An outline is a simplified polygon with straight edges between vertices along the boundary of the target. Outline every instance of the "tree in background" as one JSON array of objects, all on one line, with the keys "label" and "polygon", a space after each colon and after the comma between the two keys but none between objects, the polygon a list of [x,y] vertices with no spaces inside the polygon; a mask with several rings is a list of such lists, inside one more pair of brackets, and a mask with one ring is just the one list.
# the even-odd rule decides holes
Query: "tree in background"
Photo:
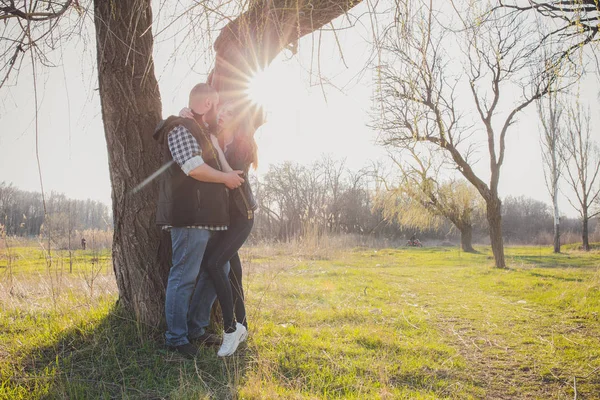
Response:
[{"label": "tree in background", "polygon": [[266,239],[275,239],[285,241],[310,235],[337,234],[365,234],[374,233],[382,219],[372,211],[372,194],[369,188],[371,175],[364,169],[354,172],[346,169],[344,160],[335,160],[329,156],[325,156],[308,166],[290,162],[272,165],[262,178],[254,180],[254,186],[259,204],[253,236]]},{"label": "tree in background", "polygon": [[[551,23],[539,25],[543,33],[540,45],[553,49],[552,58],[556,60],[565,60],[571,63],[581,63],[582,58],[581,51],[586,48],[597,49],[589,45],[597,44],[600,39],[600,3],[596,0],[560,0],[538,1],[529,0],[524,2],[516,0],[500,0],[498,7],[510,10],[513,15],[532,13],[542,16],[544,20]],[[580,213],[583,225],[588,218],[584,217],[581,203],[586,201],[582,197],[586,189],[582,189],[581,178],[576,173],[572,176],[566,176],[567,184],[572,188],[574,179],[579,181],[576,191],[577,202],[580,206],[574,206]],[[557,205],[553,204],[554,209],[555,229],[560,227],[556,224],[557,212]],[[551,183],[557,178],[547,174],[547,183]],[[573,164],[582,163],[571,159],[571,169],[577,169]],[[557,238],[559,234],[555,232],[555,253],[557,250]],[[587,236],[587,227],[584,227],[582,235]],[[566,152],[573,153],[573,146]],[[545,119],[551,118],[551,115],[546,115]],[[558,252],[560,249],[560,242],[558,242]],[[590,246],[583,243],[584,248]],[[544,154],[552,154],[547,151]],[[555,189],[549,189],[555,193]],[[546,159],[544,164],[548,165]],[[552,106],[548,104],[546,108]]]},{"label": "tree in background", "polygon": [[63,233],[85,230],[107,230],[112,228],[112,220],[108,206],[98,201],[69,199],[64,194],[52,192],[46,197],[46,213],[44,209],[44,203],[40,193],[24,191],[4,182],[0,182],[0,223],[4,224],[7,235],[22,236],[38,236],[41,232],[42,225],[46,224],[46,233],[49,225],[53,225],[52,221],[65,221],[56,224]]},{"label": "tree in background", "polygon": [[305,227],[311,222],[315,223],[319,216],[323,215],[325,205],[323,197],[325,189],[320,185],[316,184],[320,177],[319,172],[312,168],[290,162],[286,162],[279,165],[272,166],[266,174],[260,187],[259,208],[267,214],[269,219],[274,219],[274,223],[278,228],[278,239],[284,241],[302,234]]},{"label": "tree in background", "polygon": [[326,189],[326,196],[331,199],[326,211],[327,225],[330,232],[335,233],[341,233],[341,228],[342,210],[340,198],[342,194],[343,186],[343,179],[346,172],[345,163],[345,159],[337,160],[330,156],[324,156],[318,164],[324,175],[325,191]]},{"label": "tree in background", "polygon": [[3,224],[5,230],[8,231],[9,218],[10,210],[13,207],[15,194],[17,190],[12,184],[6,184],[6,182],[0,182],[0,223]]},{"label": "tree in background", "polygon": [[35,236],[39,235],[41,226],[44,220],[44,208],[41,194],[39,193],[22,191],[11,185],[3,182],[0,185],[0,217],[8,235],[29,236]]},{"label": "tree in background", "polygon": [[546,187],[549,193],[552,203],[554,225],[553,241],[554,253],[560,253],[561,244],[560,241],[560,215],[558,203],[559,191],[559,185],[563,167],[563,160],[560,154],[560,146],[563,141],[561,128],[562,106],[557,92],[547,94],[546,98],[538,99],[536,103],[539,117],[543,129],[540,134],[540,140],[543,168]]},{"label": "tree in background", "polygon": [[533,243],[537,240],[539,235],[547,232],[552,229],[552,217],[550,211],[551,208],[544,202],[522,196],[507,196],[503,201],[502,213],[503,227],[505,237],[507,242],[514,243]]},{"label": "tree in background", "polygon": [[562,146],[566,173],[565,178],[575,195],[575,199],[568,198],[572,206],[579,212],[582,223],[582,248],[586,251],[590,251],[589,236],[589,220],[600,215],[600,209],[594,210],[593,205],[600,196],[600,149],[591,136],[590,113],[579,106],[569,108],[566,127],[566,132]]},{"label": "tree in background", "polygon": [[462,250],[466,252],[476,252],[472,245],[473,239],[473,223],[484,215],[485,205],[475,188],[468,181],[457,179],[450,179],[442,180],[444,164],[443,160],[439,160],[440,152],[427,152],[419,152],[414,146],[406,149],[404,153],[409,155],[403,162],[393,159],[397,167],[401,172],[400,183],[396,186],[388,188],[387,193],[381,193],[378,204],[383,210],[387,219],[395,219],[403,226],[421,230],[427,228],[440,229],[446,220],[451,222],[454,228],[460,232]]},{"label": "tree in background", "polygon": [[[501,170],[506,154],[506,136],[517,115],[530,104],[549,92],[555,76],[546,65],[536,76],[544,79],[531,79],[531,71],[539,71],[540,61],[536,52],[538,44],[534,27],[517,18],[506,18],[503,11],[492,16],[486,8],[480,11],[466,3],[453,3],[461,28],[451,32],[438,22],[438,14],[432,7],[433,2],[411,2],[410,13],[404,16],[405,21],[391,29],[383,48],[387,60],[378,69],[381,79],[376,96],[382,112],[375,116],[375,124],[383,133],[381,143],[388,148],[409,148],[417,144],[438,149],[446,154],[460,173],[475,187],[486,203],[486,215],[496,267],[505,268],[502,228],[501,202],[498,191]],[[490,179],[487,183],[473,170],[477,147],[487,148]],[[463,121],[465,108],[459,108],[456,93],[461,87],[470,91],[475,116],[470,124]],[[462,56],[448,53],[448,42],[454,38],[463,49]],[[465,78],[450,74],[460,57]],[[512,100],[507,109],[500,109],[499,104],[507,98]]]}]

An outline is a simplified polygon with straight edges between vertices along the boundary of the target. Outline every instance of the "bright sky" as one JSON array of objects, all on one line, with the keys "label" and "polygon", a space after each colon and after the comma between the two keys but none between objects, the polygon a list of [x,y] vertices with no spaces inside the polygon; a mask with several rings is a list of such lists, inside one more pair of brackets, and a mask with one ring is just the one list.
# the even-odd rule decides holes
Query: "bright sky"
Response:
[{"label": "bright sky", "polygon": [[[312,41],[318,43],[318,35],[301,40],[299,53],[294,57],[284,53],[274,61],[265,74],[263,100],[268,111],[268,122],[257,133],[260,162],[259,173],[264,173],[269,164],[290,160],[308,164],[326,153],[338,158],[346,158],[348,167],[358,169],[375,160],[385,158],[385,152],[374,144],[377,133],[368,127],[372,103],[374,76],[372,70],[363,68],[372,52],[369,43],[371,31],[363,18],[356,27],[337,32],[343,58],[332,33],[323,33],[320,60],[321,75],[327,80],[322,88],[317,77],[317,51],[313,52]],[[39,107],[39,155],[45,191],[56,190],[74,198],[91,198],[110,204],[110,183],[95,69],[95,50],[92,39],[85,47],[83,43],[64,46],[64,63],[55,68],[38,71]],[[33,86],[30,70],[22,69],[17,86],[2,90],[0,98],[0,181],[11,182],[21,189],[39,191],[40,185],[36,159]],[[534,106],[519,118],[508,137],[508,150],[500,187],[501,195],[524,195],[548,202],[548,197],[543,181],[538,136],[539,127]],[[179,36],[160,35],[155,44],[155,63],[161,91],[164,117],[177,113],[187,102],[188,91],[194,84],[205,81],[212,59],[198,60],[198,55],[191,51],[174,54]],[[599,90],[597,79],[590,78],[583,96],[595,99]],[[483,173],[488,169],[483,160],[476,168]],[[574,215],[563,200],[563,212]],[[354,14],[361,14],[366,9],[354,9]]]}]

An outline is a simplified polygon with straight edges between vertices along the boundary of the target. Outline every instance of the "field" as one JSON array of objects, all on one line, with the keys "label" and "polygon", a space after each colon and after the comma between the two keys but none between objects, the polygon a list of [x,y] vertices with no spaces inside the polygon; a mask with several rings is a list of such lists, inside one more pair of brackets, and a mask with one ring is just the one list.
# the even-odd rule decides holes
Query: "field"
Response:
[{"label": "field", "polygon": [[600,399],[600,252],[584,253],[571,248],[559,256],[542,247],[507,247],[509,270],[493,270],[490,248],[478,247],[480,254],[466,254],[454,248],[391,249],[359,248],[304,249],[300,246],[260,246],[243,249],[250,331],[249,344],[236,356],[224,361],[217,358],[215,349],[206,349],[195,361],[182,359],[164,350],[160,331],[150,335],[114,306],[117,295],[108,252],[76,251],[71,274],[68,256],[57,252],[50,261],[41,249],[21,247],[2,250],[0,260],[0,398],[14,399],[51,398],[63,399],[112,398],[149,399],[239,398],[244,399],[310,399],[333,398],[374,399]]}]

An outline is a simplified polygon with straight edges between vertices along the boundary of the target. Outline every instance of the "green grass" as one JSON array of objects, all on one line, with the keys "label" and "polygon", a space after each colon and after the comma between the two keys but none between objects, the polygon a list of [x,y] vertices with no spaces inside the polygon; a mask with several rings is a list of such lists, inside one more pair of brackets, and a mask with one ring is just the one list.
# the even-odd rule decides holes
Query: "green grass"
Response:
[{"label": "green grass", "polygon": [[101,250],[73,250],[70,257],[68,250],[57,250],[51,249],[50,254],[45,250],[39,247],[14,247],[7,249],[3,249],[0,253],[0,271],[12,268],[12,273],[17,275],[22,274],[43,272],[49,269],[55,272],[68,272],[72,263],[74,272],[86,272],[98,266],[106,266],[110,264],[111,260],[110,250],[105,249]]},{"label": "green grass", "polygon": [[80,252],[74,274],[55,272],[62,267],[58,257],[50,268],[34,249],[21,249],[22,258],[12,260],[10,278],[6,270],[1,278],[0,315],[0,398],[50,398],[73,399],[102,398],[153,398],[194,399],[202,398],[295,399],[341,398],[360,399],[460,399],[479,398],[526,399],[567,398],[600,399],[600,252],[585,253],[574,250],[554,256],[549,249],[534,247],[507,248],[508,271],[493,269],[490,248],[480,247],[478,254],[468,254],[450,248],[301,250],[281,247],[259,247],[245,250],[243,256],[250,329],[249,346],[227,361],[217,359],[214,349],[206,349],[196,361],[185,360],[164,351],[160,333],[146,334],[114,305],[116,291],[109,268],[102,268],[90,290],[91,268],[104,262],[98,254]]}]

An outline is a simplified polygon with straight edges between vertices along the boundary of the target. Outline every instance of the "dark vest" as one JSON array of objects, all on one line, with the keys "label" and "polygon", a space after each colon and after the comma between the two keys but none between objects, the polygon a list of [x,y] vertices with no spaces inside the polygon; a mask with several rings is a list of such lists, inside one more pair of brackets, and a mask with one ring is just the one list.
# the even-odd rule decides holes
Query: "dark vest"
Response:
[{"label": "dark vest", "polygon": [[183,125],[194,137],[200,146],[204,162],[214,169],[221,170],[217,152],[212,143],[206,129],[193,120],[179,117],[171,116],[166,121],[161,121],[155,130],[154,137],[163,147],[163,155],[162,159],[164,171],[160,174],[159,193],[156,218],[157,225],[167,225],[178,227],[207,225],[214,226],[229,226],[229,200],[228,191],[224,184],[218,183],[201,182],[185,174],[179,166],[175,163],[169,150],[167,137],[170,131],[179,125]]}]

